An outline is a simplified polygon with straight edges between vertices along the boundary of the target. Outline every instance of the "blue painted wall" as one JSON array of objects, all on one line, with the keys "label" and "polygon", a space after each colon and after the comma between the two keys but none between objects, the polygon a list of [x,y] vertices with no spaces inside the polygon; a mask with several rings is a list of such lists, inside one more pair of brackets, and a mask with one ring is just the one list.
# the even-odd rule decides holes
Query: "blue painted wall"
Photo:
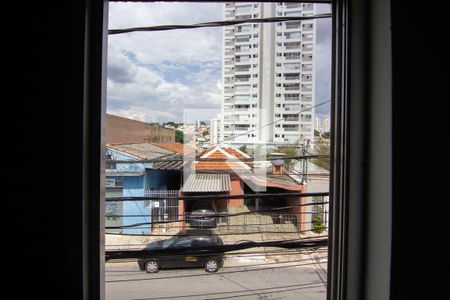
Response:
[{"label": "blue painted wall", "polygon": [[[116,169],[107,169],[107,178],[116,179],[122,181],[123,185],[123,197],[145,197],[145,190],[156,190],[179,189],[179,176],[168,171],[151,169],[153,165],[152,163],[131,163],[127,164],[116,164]],[[149,201],[127,201],[123,203],[123,215],[131,215],[137,217],[123,217],[122,222],[123,226],[141,223],[146,223],[151,222],[151,209],[148,207]],[[111,155],[113,160],[139,160],[140,158],[111,148],[107,148],[107,154]],[[151,234],[151,225],[147,224],[137,227],[125,228],[121,231],[125,234]],[[111,174],[120,172],[126,172],[128,176],[115,175]]]}]

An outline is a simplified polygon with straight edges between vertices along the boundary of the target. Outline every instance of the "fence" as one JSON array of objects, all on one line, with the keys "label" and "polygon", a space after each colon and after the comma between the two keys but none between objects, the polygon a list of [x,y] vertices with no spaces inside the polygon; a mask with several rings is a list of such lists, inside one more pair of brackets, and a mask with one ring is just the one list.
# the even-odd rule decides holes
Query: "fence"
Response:
[{"label": "fence", "polygon": [[[153,222],[154,221],[173,221],[178,220],[178,207],[179,207],[177,199],[160,199],[158,200],[146,200],[144,205],[150,209]],[[169,197],[175,197],[179,196],[179,190],[144,190],[144,197],[156,197],[160,198]]]}]

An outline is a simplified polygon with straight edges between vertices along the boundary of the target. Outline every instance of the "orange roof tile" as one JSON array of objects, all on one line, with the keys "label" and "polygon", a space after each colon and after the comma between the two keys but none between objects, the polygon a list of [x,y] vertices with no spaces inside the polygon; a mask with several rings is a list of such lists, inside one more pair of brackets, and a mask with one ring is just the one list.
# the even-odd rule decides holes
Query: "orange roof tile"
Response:
[{"label": "orange roof tile", "polygon": [[[198,161],[193,164],[192,167],[197,170],[244,170],[249,168],[249,166],[243,162],[234,162],[216,161],[218,162],[210,161]],[[209,159],[207,158],[216,159],[240,159],[246,157],[239,152],[234,149],[226,147],[212,147],[205,150],[196,156],[201,159]],[[222,152],[223,151],[230,155],[231,158]]]},{"label": "orange roof tile", "polygon": [[195,149],[187,145],[177,142],[172,142],[174,143],[157,143],[156,145],[162,148],[178,153],[183,154],[183,153],[190,154],[195,152]]}]

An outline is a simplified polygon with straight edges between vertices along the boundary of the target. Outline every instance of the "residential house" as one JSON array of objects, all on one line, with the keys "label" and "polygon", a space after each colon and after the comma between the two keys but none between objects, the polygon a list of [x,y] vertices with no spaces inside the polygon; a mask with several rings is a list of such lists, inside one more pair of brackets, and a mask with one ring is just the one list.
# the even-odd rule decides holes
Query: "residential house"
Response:
[{"label": "residential house", "polygon": [[[191,166],[191,171],[181,190],[180,196],[202,195],[221,196],[212,201],[218,212],[242,211],[253,211],[291,206],[296,206],[284,212],[283,216],[290,215],[294,223],[300,230],[304,230],[305,218],[303,213],[305,209],[298,205],[306,202],[304,198],[296,196],[282,196],[267,198],[266,197],[245,199],[232,197],[228,198],[222,197],[228,195],[233,196],[245,194],[268,193],[281,193],[306,192],[306,187],[288,174],[282,164],[270,163],[268,169],[264,164],[262,169],[255,168],[256,164],[252,161],[252,157],[238,149],[218,145],[200,152]],[[180,216],[190,212],[193,202],[192,200],[180,200]]]},{"label": "residential house", "polygon": [[[106,145],[106,154],[108,161],[106,168],[106,196],[133,197],[154,197],[177,196],[181,185],[183,167],[190,161],[184,161],[182,153],[193,153],[193,149],[187,148],[179,143],[165,143],[157,144],[142,142],[140,143],[122,143]],[[158,201],[143,200],[139,201],[107,202],[105,206],[107,222],[107,232],[118,232],[132,234],[150,234],[153,227],[148,224],[135,227],[126,227],[138,223],[149,223],[153,220],[167,219],[170,214],[178,215],[178,203],[169,199],[162,199]],[[168,161],[145,162],[140,163],[135,161],[159,159]],[[123,229],[108,229],[108,227],[123,227]],[[131,163],[116,163],[113,161],[127,161]]]}]

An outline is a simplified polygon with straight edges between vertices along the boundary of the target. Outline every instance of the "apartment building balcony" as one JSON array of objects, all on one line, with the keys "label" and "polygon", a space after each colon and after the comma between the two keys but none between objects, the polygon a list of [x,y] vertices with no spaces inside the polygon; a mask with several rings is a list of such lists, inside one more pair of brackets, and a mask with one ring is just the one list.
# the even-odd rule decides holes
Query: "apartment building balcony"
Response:
[{"label": "apartment building balcony", "polygon": [[241,49],[236,47],[235,50],[235,54],[242,55],[248,55],[253,54],[253,52],[251,48],[247,48]]},{"label": "apartment building balcony", "polygon": [[286,91],[300,91],[300,84],[287,84],[287,83],[283,85],[283,89]]},{"label": "apartment building balcony", "polygon": [[314,49],[313,44],[311,43],[307,44],[302,44],[301,48],[303,52],[304,51],[313,51]]},{"label": "apartment building balcony", "polygon": [[313,11],[314,9],[314,4],[310,3],[306,3],[302,4],[302,7],[303,11]]},{"label": "apartment building balcony", "polygon": [[233,87],[225,87],[224,90],[224,94],[226,95],[230,95],[234,94],[235,91]]},{"label": "apartment building balcony", "polygon": [[239,76],[235,76],[235,82],[238,83],[250,83],[252,81],[252,77],[249,75],[237,75]]},{"label": "apartment building balcony", "polygon": [[300,128],[300,132],[310,132],[312,130],[312,126],[310,125],[301,125]]},{"label": "apartment building balcony", "polygon": [[[291,81],[300,80],[301,76],[300,78],[300,73],[298,73],[294,75],[289,75],[285,74],[282,78],[287,82]],[[303,76],[302,77],[303,79]]]},{"label": "apartment building balcony", "polygon": [[299,51],[301,46],[301,42],[286,42],[282,45],[284,45],[283,49],[286,50],[295,50]]},{"label": "apartment building balcony", "polygon": [[225,34],[225,38],[234,38],[235,36],[235,35],[234,31],[230,31],[232,32],[226,32]]},{"label": "apartment building balcony", "polygon": [[287,10],[295,9],[299,10],[297,9],[301,8],[301,4],[299,3],[286,3],[285,2],[284,7]]},{"label": "apartment building balcony", "polygon": [[301,57],[302,61],[308,62],[313,60],[313,55],[311,54],[302,54]]},{"label": "apartment building balcony", "polygon": [[300,119],[301,122],[306,122],[308,123],[312,122],[312,116],[310,115],[302,115]]},{"label": "apartment building balcony", "polygon": [[283,124],[281,128],[285,131],[288,132],[298,132],[299,130],[299,125],[289,124]]},{"label": "apartment building balcony", "polygon": [[234,47],[235,43],[234,45],[234,41],[228,41],[230,42],[225,42],[224,45],[226,47]]},{"label": "apartment building balcony", "polygon": [[314,28],[314,25],[312,23],[308,23],[306,24],[302,24],[302,31],[305,32],[312,32]]},{"label": "apartment building balcony", "polygon": [[242,105],[244,106],[235,105],[235,108],[234,106],[233,110],[238,113],[241,112],[248,112],[250,109],[250,105]]},{"label": "apartment building balcony", "polygon": [[286,95],[283,99],[284,101],[291,102],[300,101],[300,97],[299,96],[295,97],[286,97]]},{"label": "apartment building balcony", "polygon": [[224,68],[224,72],[225,76],[234,75],[234,69],[232,68]]},{"label": "apartment building balcony", "polygon": [[225,60],[224,65],[226,66],[233,65],[236,63],[234,61],[230,59],[231,60]]},{"label": "apartment building balcony", "polygon": [[295,143],[299,142],[299,135],[284,135],[283,140],[285,142],[291,143]]},{"label": "apartment building balcony", "polygon": [[306,34],[302,34],[302,41],[313,41],[314,37],[312,33],[307,33],[309,34],[304,33]]},{"label": "apartment building balcony", "polygon": [[238,59],[240,60],[236,59],[235,62],[234,60],[235,64],[244,65],[252,64],[256,62],[256,60],[248,58],[249,59]]},{"label": "apartment building balcony", "polygon": [[283,114],[282,116],[285,122],[298,122],[300,119],[298,114]]},{"label": "apartment building balcony", "polygon": [[301,78],[302,82],[311,82],[312,80],[312,74],[302,74]]},{"label": "apartment building balcony", "polygon": [[313,69],[313,65],[311,64],[302,64],[302,66],[301,70],[305,72],[306,70],[306,72],[308,71],[312,71]]},{"label": "apartment building balcony", "polygon": [[[249,104],[250,100],[251,102],[251,98],[250,96],[246,97],[237,97],[240,95],[236,95],[236,98],[235,96],[234,101],[235,105],[242,104]],[[244,96],[248,96],[246,95],[241,95]]]},{"label": "apartment building balcony", "polygon": [[235,54],[234,48],[230,49],[226,49],[226,52],[225,50],[224,54],[226,57],[229,56],[234,56]]},{"label": "apartment building balcony", "polygon": [[235,73],[235,75],[242,75],[250,73],[252,69],[251,67],[245,68],[238,68],[236,67],[234,71]]},{"label": "apartment building balcony", "polygon": [[284,63],[282,67],[280,68],[282,72],[291,71],[300,71],[301,67],[300,63]]},{"label": "apartment building balcony", "polygon": [[250,36],[249,38],[244,38],[238,39],[236,35],[235,37],[235,41],[234,41],[236,45],[239,45],[251,42],[253,40]]},{"label": "apartment building balcony", "polygon": [[283,39],[285,41],[301,41],[302,37],[303,36],[299,33],[301,32],[292,31],[294,32],[288,32],[284,34]]},{"label": "apartment building balcony", "polygon": [[247,14],[243,15],[235,15],[235,19],[237,20],[252,19],[252,14]]},{"label": "apartment building balcony", "polygon": [[296,112],[300,111],[300,105],[294,105],[284,104],[283,106],[283,110],[287,112]]},{"label": "apartment building balcony", "polygon": [[301,99],[302,102],[311,102],[312,100],[312,95],[310,94],[302,94]]},{"label": "apartment building balcony", "polygon": [[235,127],[234,130],[235,133],[240,134],[244,133],[249,131],[250,130],[249,128],[251,127]]},{"label": "apartment building balcony", "polygon": [[301,90],[304,91],[312,91],[312,84],[302,84],[301,86]]}]

